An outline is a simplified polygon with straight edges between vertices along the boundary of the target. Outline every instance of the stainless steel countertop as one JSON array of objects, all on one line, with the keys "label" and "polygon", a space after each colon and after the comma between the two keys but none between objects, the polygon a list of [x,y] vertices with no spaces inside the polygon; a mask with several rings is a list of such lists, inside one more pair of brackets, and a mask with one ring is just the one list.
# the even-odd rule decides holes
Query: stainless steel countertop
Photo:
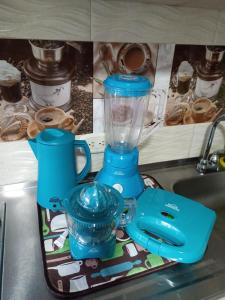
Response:
[{"label": "stainless steel countertop", "polygon": [[[26,183],[0,187],[0,201],[6,201],[5,247],[4,252],[3,287],[1,293],[1,299],[6,300],[52,300],[56,298],[48,289],[44,276],[39,235],[37,210],[35,198],[36,192],[36,187],[35,183]],[[210,240],[207,251],[203,260],[196,264],[187,265],[181,264],[156,273],[99,291],[84,297],[78,297],[83,300],[95,299],[99,300],[112,299],[120,300],[130,299],[164,299],[169,300],[184,299],[218,299],[225,295],[225,242],[214,232]],[[156,178],[163,187],[171,190],[173,185],[178,179],[190,177],[196,175],[193,165],[188,166],[160,169],[147,172]]]}]

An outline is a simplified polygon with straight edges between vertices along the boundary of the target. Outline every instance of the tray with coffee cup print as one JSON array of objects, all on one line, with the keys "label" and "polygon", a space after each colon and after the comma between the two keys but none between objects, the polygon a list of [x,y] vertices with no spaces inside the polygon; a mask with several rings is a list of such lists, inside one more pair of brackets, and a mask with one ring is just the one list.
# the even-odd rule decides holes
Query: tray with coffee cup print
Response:
[{"label": "tray with coffee cup print", "polygon": [[[68,237],[68,232],[65,215],[62,211],[54,212],[50,210],[38,207],[40,236],[44,269],[45,277],[49,288],[55,295],[63,297],[74,298],[123,282],[158,271],[176,264],[175,262],[153,254],[149,252],[131,240],[124,230],[120,228],[117,230],[116,237],[117,240],[114,254],[112,258],[104,259],[93,259],[75,260],[70,257],[70,249]],[[154,188],[162,188],[155,179],[147,175],[142,175],[145,184],[145,188],[149,187]],[[87,182],[95,179],[89,177]]]}]

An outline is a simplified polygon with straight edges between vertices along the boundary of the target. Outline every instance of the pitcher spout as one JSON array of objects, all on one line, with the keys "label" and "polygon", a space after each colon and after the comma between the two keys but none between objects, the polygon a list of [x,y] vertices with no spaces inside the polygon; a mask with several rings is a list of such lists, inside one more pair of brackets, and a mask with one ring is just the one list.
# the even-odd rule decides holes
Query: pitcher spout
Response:
[{"label": "pitcher spout", "polygon": [[28,141],[31,148],[36,158],[37,158],[37,144],[36,139],[29,139]]}]

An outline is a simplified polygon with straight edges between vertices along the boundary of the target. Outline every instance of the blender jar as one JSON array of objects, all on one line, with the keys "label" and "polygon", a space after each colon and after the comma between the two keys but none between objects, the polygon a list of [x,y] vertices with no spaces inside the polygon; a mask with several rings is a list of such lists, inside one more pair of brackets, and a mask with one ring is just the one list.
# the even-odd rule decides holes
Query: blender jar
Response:
[{"label": "blender jar", "polygon": [[137,145],[140,137],[144,122],[144,118],[148,108],[150,90],[151,84],[149,80],[143,76],[133,75],[120,75],[117,74],[110,76],[104,81],[105,93],[105,122],[106,142],[110,145],[112,150],[118,153],[126,153],[132,151]]},{"label": "blender jar", "polygon": [[142,131],[146,114],[148,108],[150,91],[152,85],[148,78],[138,75],[123,75],[115,74],[110,76],[104,81],[105,95],[104,103],[105,113],[105,135],[107,144],[104,154],[104,161],[103,166],[96,176],[96,180],[101,183],[111,186],[119,191],[124,198],[135,198],[143,192],[144,188],[144,182],[138,170],[138,159],[139,155],[137,147]]},{"label": "blender jar", "polygon": [[116,229],[120,222],[120,217],[123,210],[123,199],[119,193],[114,189],[96,182],[93,183],[83,184],[76,187],[71,191],[69,197],[64,200],[64,203],[69,231],[70,247],[72,256],[77,259],[92,258],[104,258],[112,256],[115,248],[116,237],[115,236]]}]

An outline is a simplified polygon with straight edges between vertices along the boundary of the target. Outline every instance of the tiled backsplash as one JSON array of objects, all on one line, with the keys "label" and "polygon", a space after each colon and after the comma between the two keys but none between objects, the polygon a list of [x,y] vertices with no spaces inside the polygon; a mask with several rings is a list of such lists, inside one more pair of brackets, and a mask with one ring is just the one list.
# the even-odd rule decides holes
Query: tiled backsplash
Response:
[{"label": "tiled backsplash", "polygon": [[[101,81],[111,72],[132,72],[136,67],[136,72],[149,77],[154,83],[154,89],[151,98],[148,116],[145,121],[144,142],[140,147],[140,164],[197,156],[200,155],[203,139],[209,121],[213,120],[223,109],[224,87],[223,74],[225,67],[225,60],[221,49],[221,58],[213,72],[207,72],[206,46],[201,45],[224,44],[224,12],[219,5],[213,9],[201,8],[194,8],[194,3],[185,3],[177,6],[177,2],[163,0],[163,5],[153,4],[149,1],[89,0],[71,0],[54,3],[46,1],[40,5],[39,1],[20,0],[8,2],[3,1],[0,5],[1,25],[0,34],[2,38],[17,38],[21,40],[0,40],[0,60],[5,60],[22,70],[22,79],[21,90],[23,99],[15,104],[2,100],[0,110],[0,122],[5,118],[4,126],[9,126],[6,112],[10,114],[15,112],[13,106],[25,110],[14,125],[3,132],[3,140],[10,140],[9,136],[20,140],[13,142],[0,142],[0,152],[1,184],[36,179],[36,161],[26,141],[27,127],[34,117],[40,107],[40,101],[31,98],[30,77],[26,78],[22,67],[25,60],[32,58],[31,46],[26,38],[35,38],[69,40],[66,51],[70,60],[75,66],[75,72],[71,80],[72,101],[63,103],[66,114],[59,118],[68,118],[66,125],[68,129],[77,131],[79,135],[94,131],[98,135],[103,129],[103,105]],[[213,150],[224,147],[223,131],[217,130]],[[102,162],[102,153],[93,154],[92,170],[99,170]],[[23,134],[14,134],[20,122]],[[208,90],[207,94],[202,94],[201,87]],[[135,51],[138,56],[136,60],[130,58],[134,57]],[[213,86],[207,85],[214,78]],[[70,127],[71,119],[76,127]],[[35,134],[36,126],[30,132]],[[25,122],[20,119],[26,115]],[[187,74],[182,77],[183,69]],[[74,40],[88,42],[70,42]],[[206,99],[195,101],[202,97]]]},{"label": "tiled backsplash", "polygon": [[38,0],[12,0],[10,1],[2,0],[0,4],[0,13],[1,19],[0,36],[6,38],[36,38],[47,39],[51,38],[63,40],[102,41],[128,42],[133,41],[140,42],[147,41],[164,43],[207,44],[224,44],[225,9],[224,0],[218,0],[214,1],[206,0],[197,1],[175,0],[106,0],[78,0],[54,1],[48,0],[44,1]]},{"label": "tiled backsplash", "polygon": [[98,134],[104,132],[104,95],[103,82],[108,75],[116,73],[145,75],[154,85],[151,93],[149,106],[144,123],[143,139],[147,138],[159,127],[166,126],[196,124],[213,121],[225,109],[225,83],[223,78],[225,66],[225,47],[219,46],[200,46],[165,44],[137,43],[81,42],[73,41],[23,40],[1,39],[0,44],[0,81],[1,91],[0,114],[0,142],[23,140],[34,137],[45,127],[58,127],[70,130],[79,135],[90,133]]}]

